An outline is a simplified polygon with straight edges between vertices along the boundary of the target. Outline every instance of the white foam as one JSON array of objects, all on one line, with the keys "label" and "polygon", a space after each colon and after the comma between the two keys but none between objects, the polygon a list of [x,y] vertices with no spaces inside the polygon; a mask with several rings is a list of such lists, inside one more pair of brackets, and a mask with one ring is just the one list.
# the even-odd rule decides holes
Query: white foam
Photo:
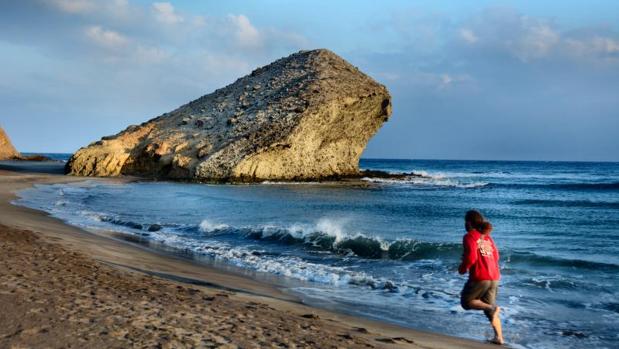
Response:
[{"label": "white foam", "polygon": [[367,177],[363,177],[362,180],[369,182],[383,184],[408,185],[413,185],[431,187],[452,187],[465,189],[483,187],[488,185],[488,182],[462,182],[455,179],[438,176],[437,177],[427,176],[417,177],[411,176],[403,179],[381,178]]},{"label": "white foam", "polygon": [[260,183],[260,184],[269,185],[313,185],[322,184],[321,182],[313,181],[272,181],[266,180],[261,182]]},{"label": "white foam", "polygon": [[[285,233],[296,239],[302,240],[306,240],[306,242],[311,243],[309,239],[318,233],[324,236],[330,236],[334,238],[334,245],[346,239],[364,236],[361,233],[347,234],[344,229],[349,219],[345,218],[329,218],[323,217],[313,224],[296,223],[288,226],[268,225],[239,227],[238,231],[247,231],[260,232],[262,238],[267,238],[279,235]],[[204,232],[206,228],[211,230],[230,228],[230,226],[223,224],[214,225],[205,220],[200,224],[200,229]],[[207,222],[205,227],[202,226],[204,222]]]},{"label": "white foam", "polygon": [[450,171],[440,172],[430,172],[423,170],[413,170],[412,172],[423,176],[437,179],[448,178],[456,178],[460,179],[465,178],[473,178],[483,180],[496,179],[533,180],[560,180],[577,181],[581,180],[590,181],[600,181],[607,180],[609,176],[598,175],[587,172],[578,173],[568,172],[542,173],[512,172],[499,171],[477,172],[455,172]]},{"label": "white foam", "polygon": [[[310,232],[314,232],[318,231],[328,235],[335,237],[335,243],[339,242],[346,238],[347,236],[343,229],[348,220],[346,219],[321,218],[310,230]],[[306,229],[303,233],[307,236],[308,231]]]},{"label": "white foam", "polygon": [[211,233],[216,231],[225,229],[229,228],[229,226],[225,224],[221,224],[212,222],[208,220],[204,219],[199,225],[199,229],[204,233]]},{"label": "white foam", "polygon": [[261,272],[284,276],[300,280],[340,286],[350,284],[373,284],[380,285],[386,281],[375,279],[363,272],[351,271],[343,267],[337,267],[309,262],[295,256],[267,256],[254,254],[255,251],[242,247],[236,247],[223,242],[211,241],[204,242],[195,239],[162,232],[154,232],[150,237],[155,241],[171,247],[190,250],[239,267],[246,268]]},{"label": "white foam", "polygon": [[431,173],[424,170],[413,170],[412,173],[427,178],[436,179],[441,180],[439,179],[444,179],[448,177],[447,174],[440,172]]}]

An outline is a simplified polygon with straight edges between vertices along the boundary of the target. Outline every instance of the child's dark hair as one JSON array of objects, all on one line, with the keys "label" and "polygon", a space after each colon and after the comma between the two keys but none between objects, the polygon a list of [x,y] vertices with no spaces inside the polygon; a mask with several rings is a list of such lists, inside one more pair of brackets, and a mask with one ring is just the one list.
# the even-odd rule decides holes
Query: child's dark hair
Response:
[{"label": "child's dark hair", "polygon": [[480,224],[479,231],[482,233],[490,232],[491,231],[493,227],[491,223],[487,221],[486,221]]},{"label": "child's dark hair", "polygon": [[465,227],[467,231],[469,231],[474,229],[476,230],[480,230],[481,224],[484,223],[484,219],[482,215],[479,211],[475,210],[470,210],[466,212],[465,217]]}]

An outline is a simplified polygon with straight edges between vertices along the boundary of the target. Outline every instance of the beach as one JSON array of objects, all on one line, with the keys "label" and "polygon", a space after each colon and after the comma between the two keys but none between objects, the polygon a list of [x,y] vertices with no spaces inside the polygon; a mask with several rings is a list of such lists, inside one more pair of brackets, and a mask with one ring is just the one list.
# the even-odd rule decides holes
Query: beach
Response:
[{"label": "beach", "polygon": [[31,347],[160,347],[167,348],[190,347],[255,348],[272,347],[295,348],[465,348],[494,347],[479,342],[426,332],[332,312],[304,305],[293,296],[279,291],[276,286],[165,254],[79,229],[39,211],[11,204],[15,192],[38,184],[77,182],[84,178],[39,173],[10,171],[5,168],[0,173],[0,242],[3,252],[0,262],[0,305],[3,310],[0,320],[0,347],[12,348]]},{"label": "beach", "polygon": [[619,31],[609,23],[616,23],[619,2],[445,1],[409,2],[343,1],[239,1],[37,0],[0,3],[0,77],[0,240],[0,348],[100,348],[155,347],[304,348],[472,348],[504,346],[513,349],[618,349],[619,341],[619,97]]}]

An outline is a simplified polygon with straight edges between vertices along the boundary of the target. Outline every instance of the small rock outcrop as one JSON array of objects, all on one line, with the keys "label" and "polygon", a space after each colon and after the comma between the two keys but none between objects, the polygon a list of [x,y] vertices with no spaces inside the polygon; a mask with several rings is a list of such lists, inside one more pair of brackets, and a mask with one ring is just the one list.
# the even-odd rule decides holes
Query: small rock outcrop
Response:
[{"label": "small rock outcrop", "polygon": [[332,52],[324,49],[298,52],[257,69],[233,83],[140,125],[131,126],[116,135],[106,137],[77,151],[67,163],[66,172],[73,175],[92,176],[115,176],[124,174],[164,178],[239,181],[274,180],[309,180],[359,175],[358,161],[367,143],[391,114],[391,101],[387,89]]},{"label": "small rock outcrop", "polygon": [[0,126],[0,160],[5,160],[12,159],[20,157],[20,153],[15,149],[10,140],[8,136]]}]

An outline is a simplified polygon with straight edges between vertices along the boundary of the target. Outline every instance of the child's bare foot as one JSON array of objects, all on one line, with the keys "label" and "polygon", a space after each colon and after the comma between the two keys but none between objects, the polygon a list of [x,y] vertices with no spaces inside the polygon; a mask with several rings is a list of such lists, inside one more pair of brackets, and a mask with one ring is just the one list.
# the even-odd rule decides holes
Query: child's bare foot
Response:
[{"label": "child's bare foot", "polygon": [[490,340],[488,340],[488,342],[493,344],[500,345],[504,345],[504,340],[496,337]]}]

